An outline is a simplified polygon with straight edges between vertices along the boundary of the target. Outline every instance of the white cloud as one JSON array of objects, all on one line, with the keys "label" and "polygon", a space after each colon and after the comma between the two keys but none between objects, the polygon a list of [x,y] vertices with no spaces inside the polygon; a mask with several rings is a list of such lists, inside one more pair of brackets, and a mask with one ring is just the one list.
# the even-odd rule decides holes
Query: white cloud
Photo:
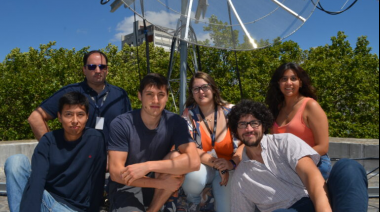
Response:
[{"label": "white cloud", "polygon": [[116,29],[117,33],[115,34],[113,39],[111,39],[111,42],[115,42],[120,41],[121,43],[121,37],[125,35],[129,34],[133,32],[133,28],[134,16],[130,16],[132,17],[125,17],[123,21],[119,22],[116,27]]},{"label": "white cloud", "polygon": [[207,33],[203,34],[198,34],[197,37],[198,42],[199,41],[203,41],[207,40],[207,39],[211,41],[210,33]]},{"label": "white cloud", "polygon": [[[170,13],[166,11],[162,10],[157,12],[153,11],[146,11],[146,18],[148,22],[154,22],[152,23],[158,26],[161,26],[172,29],[176,29],[178,21],[180,17],[180,14]],[[133,24],[135,20],[134,14],[129,17],[125,17],[122,21],[118,23],[115,29],[116,33],[111,41],[112,42],[116,42],[121,41],[122,36],[133,33]],[[204,41],[207,39],[211,40],[209,33],[203,32],[203,24],[195,24],[193,27],[197,34],[198,41]],[[136,19],[142,21],[142,17],[136,16]],[[194,12],[192,12],[191,17],[195,16]],[[208,21],[207,18],[202,21]]]},{"label": "white cloud", "polygon": [[[146,14],[146,18],[148,22],[151,21],[156,25],[157,25],[169,28],[174,29],[176,28],[179,17],[178,15],[166,12],[166,11],[155,12],[151,11],[147,11]],[[134,16],[133,15],[129,17],[125,17],[122,21],[117,24],[116,29],[116,33],[111,41],[112,42],[120,41],[122,36],[133,33],[133,24],[135,20]],[[142,21],[142,17],[136,16],[136,19]]]}]

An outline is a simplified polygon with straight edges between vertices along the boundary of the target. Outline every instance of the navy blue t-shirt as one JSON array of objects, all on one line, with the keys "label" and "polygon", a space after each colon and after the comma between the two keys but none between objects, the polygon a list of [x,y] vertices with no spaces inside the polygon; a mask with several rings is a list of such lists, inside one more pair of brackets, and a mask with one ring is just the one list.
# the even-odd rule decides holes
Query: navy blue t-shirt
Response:
[{"label": "navy blue t-shirt", "polygon": [[[134,110],[134,111],[123,114],[114,119],[111,124],[110,139],[108,145],[108,150],[117,151],[128,152],[128,157],[125,166],[152,161],[162,160],[171,150],[174,145],[177,148],[182,145],[194,142],[189,133],[186,121],[178,115],[165,110],[162,113],[160,122],[157,128],[153,130],[148,129],[143,122],[141,116],[141,110]],[[114,188],[115,186],[122,189],[123,187],[127,188],[127,186],[111,181],[110,182],[110,187]]]},{"label": "navy blue t-shirt", "polygon": [[141,116],[141,110],[134,110],[134,111],[123,114],[114,119],[111,124],[110,139],[108,145],[108,150],[128,152],[128,158],[124,166],[126,166],[138,163],[143,163],[149,161],[153,161],[162,160],[171,150],[174,145],[177,148],[183,144],[194,142],[189,133],[186,121],[178,115],[165,110],[162,113],[160,122],[157,128],[153,130],[148,129],[143,122]]},{"label": "navy blue t-shirt", "polygon": [[43,110],[49,114],[53,119],[57,118],[58,108],[59,99],[65,94],[69,92],[75,91],[79,92],[83,94],[88,98],[89,102],[89,118],[87,122],[86,127],[95,128],[96,122],[97,117],[105,117],[103,132],[107,141],[109,137],[109,126],[112,120],[119,115],[127,112],[131,110],[131,103],[126,91],[116,86],[106,83],[105,89],[99,94],[90,87],[88,86],[86,78],[83,82],[72,84],[64,87],[43,102],[40,106]]},{"label": "navy blue t-shirt", "polygon": [[86,128],[83,133],[82,137],[76,141],[68,142],[64,140],[64,129],[57,130],[47,133],[43,136],[35,149],[32,159],[32,172],[24,191],[20,207],[20,212],[41,211],[42,198],[44,190],[48,191],[54,198],[55,200],[64,204],[77,211],[86,211],[91,212],[98,211],[103,197],[105,173],[107,157],[106,148],[106,144],[102,133],[94,129]]}]

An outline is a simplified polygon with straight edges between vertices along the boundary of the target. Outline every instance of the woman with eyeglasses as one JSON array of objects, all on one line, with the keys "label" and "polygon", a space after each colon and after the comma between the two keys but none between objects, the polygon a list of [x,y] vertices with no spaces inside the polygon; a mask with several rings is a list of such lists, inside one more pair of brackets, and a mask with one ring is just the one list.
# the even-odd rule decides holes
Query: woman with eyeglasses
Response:
[{"label": "woman with eyeglasses", "polygon": [[297,64],[293,63],[287,63],[280,66],[275,72],[271,79],[266,98],[266,102],[274,116],[275,120],[272,130],[272,134],[285,133],[291,133],[299,137],[316,150],[322,157],[318,166],[324,178],[328,179],[331,169],[331,161],[327,154],[329,149],[329,129],[327,116],[324,111],[316,100],[315,88],[311,84],[310,76]]},{"label": "woman with eyeglasses", "polygon": [[233,174],[230,171],[235,169],[238,159],[233,160],[233,154],[240,141],[235,140],[227,126],[227,116],[232,106],[222,99],[217,86],[213,78],[206,73],[198,72],[191,80],[189,84],[189,96],[186,103],[186,109],[182,116],[187,120],[190,132],[197,144],[202,163],[199,171],[190,173],[186,175],[184,184],[182,186],[187,196],[188,206],[188,212],[200,211],[201,203],[201,194],[207,185],[211,183],[215,200],[215,208],[217,212],[230,212],[230,180]]}]

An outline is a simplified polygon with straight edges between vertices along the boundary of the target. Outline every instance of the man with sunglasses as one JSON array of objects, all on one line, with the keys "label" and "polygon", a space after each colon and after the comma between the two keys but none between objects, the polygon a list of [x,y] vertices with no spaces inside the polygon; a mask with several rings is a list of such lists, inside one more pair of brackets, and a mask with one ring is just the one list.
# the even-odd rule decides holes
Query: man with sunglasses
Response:
[{"label": "man with sunglasses", "polygon": [[89,117],[86,127],[94,128],[104,133],[106,141],[108,140],[109,134],[109,126],[112,120],[117,116],[131,110],[131,106],[129,98],[126,91],[120,88],[107,83],[106,79],[108,72],[108,58],[103,52],[96,50],[86,53],[83,59],[83,73],[85,77],[83,82],[72,84],[64,87],[47,99],[34,111],[33,111],[28,119],[33,132],[38,141],[43,135],[49,131],[47,121],[57,118],[58,106],[58,101],[60,97],[69,92],[76,91],[85,95],[90,100]]},{"label": "man with sunglasses", "polygon": [[264,104],[248,100],[244,100],[232,109],[228,116],[230,129],[245,145],[241,161],[233,177],[231,199],[232,204],[231,211],[248,212],[257,211],[256,207],[262,212],[332,212],[366,212],[368,207],[367,179],[365,170],[359,163],[348,159],[342,159],[335,164],[327,183],[325,181],[316,165],[320,160],[320,155],[301,139],[291,134],[283,134],[267,135],[268,130],[273,124],[274,119],[271,113]]}]

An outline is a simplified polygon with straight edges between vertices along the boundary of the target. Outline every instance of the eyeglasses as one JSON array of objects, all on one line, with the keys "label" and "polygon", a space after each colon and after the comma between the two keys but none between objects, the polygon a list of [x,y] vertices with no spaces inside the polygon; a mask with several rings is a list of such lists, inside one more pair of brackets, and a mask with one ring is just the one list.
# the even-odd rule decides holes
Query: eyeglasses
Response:
[{"label": "eyeglasses", "polygon": [[199,93],[201,89],[203,92],[209,91],[211,88],[209,84],[204,84],[206,85],[203,85],[199,87],[193,87],[192,89],[192,93],[195,94]]},{"label": "eyeglasses", "polygon": [[109,66],[102,64],[97,65],[93,64],[89,64],[88,63],[87,68],[92,71],[97,69],[96,68],[96,66],[97,68],[98,66],[101,71],[107,68]]},{"label": "eyeglasses", "polygon": [[261,121],[255,120],[254,121],[248,122],[239,122],[238,124],[238,128],[241,129],[246,129],[248,126],[249,125],[253,128],[257,128],[262,124]]}]

